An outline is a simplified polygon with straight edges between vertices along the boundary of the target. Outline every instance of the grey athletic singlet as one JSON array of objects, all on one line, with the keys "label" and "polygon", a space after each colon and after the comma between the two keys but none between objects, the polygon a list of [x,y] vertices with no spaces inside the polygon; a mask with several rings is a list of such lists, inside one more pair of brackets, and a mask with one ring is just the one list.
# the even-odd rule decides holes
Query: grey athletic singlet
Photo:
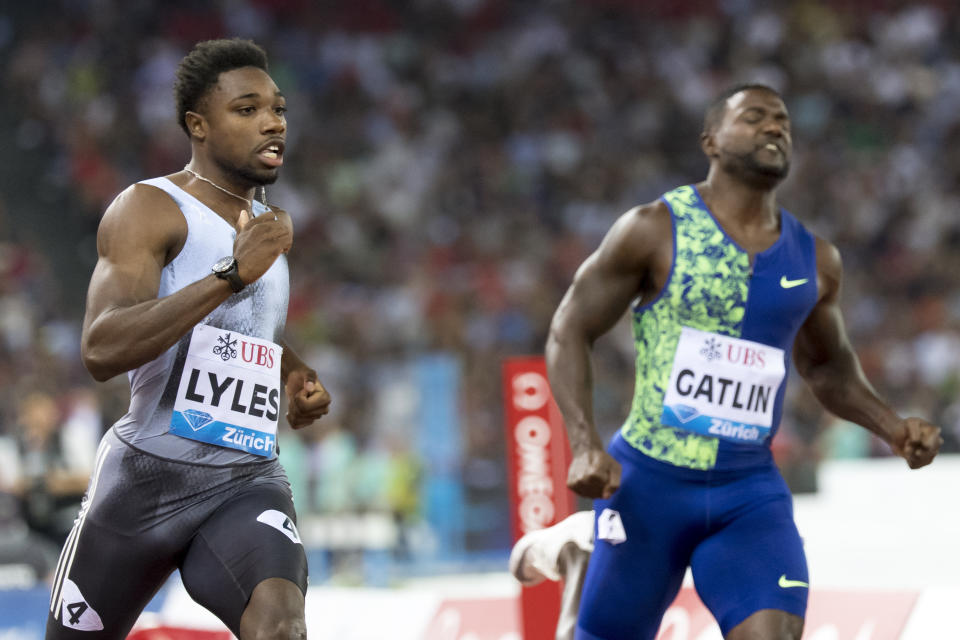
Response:
[{"label": "grey athletic singlet", "polygon": [[[131,400],[129,412],[112,427],[118,437],[135,448],[163,458],[196,464],[233,465],[276,458],[276,446],[265,447],[266,455],[252,453],[251,436],[244,443],[234,428],[232,438],[246,449],[210,444],[170,433],[175,401],[182,403],[184,394],[211,403],[210,385],[222,392],[214,399],[221,408],[235,407],[251,413],[274,417],[279,409],[280,384],[270,388],[247,381],[247,387],[239,389],[225,352],[223,365],[214,372],[189,370],[184,385],[180,385],[195,329],[156,359],[130,372]],[[262,341],[278,342],[284,329],[289,297],[289,274],[285,255],[281,255],[261,278],[225,301],[199,323],[220,331],[214,337],[231,343],[226,347],[237,362],[238,356],[254,356],[256,346],[251,340],[243,341],[243,336]],[[158,297],[165,297],[209,275],[213,264],[222,257],[232,255],[235,231],[223,218],[166,178],[162,177],[140,182],[164,190],[177,203],[187,222],[188,234],[182,250],[162,271]],[[202,434],[208,424],[218,424],[204,411],[180,411],[181,425],[187,424]],[[255,216],[269,210],[264,204],[253,202]],[[280,351],[270,354],[271,362],[280,358]],[[263,361],[267,356],[264,347],[259,346]]]}]

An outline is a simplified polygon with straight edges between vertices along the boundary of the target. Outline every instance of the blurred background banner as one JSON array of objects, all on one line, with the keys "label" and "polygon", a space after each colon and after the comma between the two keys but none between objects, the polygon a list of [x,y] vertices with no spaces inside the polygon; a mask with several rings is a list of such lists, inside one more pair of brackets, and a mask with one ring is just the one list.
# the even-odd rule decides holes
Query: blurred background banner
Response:
[{"label": "blurred background banner", "polygon": [[[416,449],[423,461],[422,485],[411,485],[411,496],[397,496],[394,502],[402,507],[398,516],[400,522],[416,516],[417,490],[421,492],[424,502],[423,511],[425,523],[433,530],[438,542],[436,553],[439,557],[448,561],[462,557],[466,548],[466,512],[462,479],[463,457],[459,404],[461,379],[460,361],[448,354],[422,356],[416,360],[414,376],[419,390],[418,431]],[[417,476],[420,472],[413,459],[404,464],[393,462],[398,474]]]},{"label": "blurred background banner", "polygon": [[[127,184],[180,170],[189,156],[189,143],[176,122],[171,85],[178,60],[200,39],[234,36],[254,38],[270,54],[271,72],[291,107],[284,169],[267,196],[295,220],[287,341],[317,371],[334,398],[330,414],[309,430],[279,432],[280,457],[291,479],[314,587],[388,587],[425,576],[503,573],[513,537],[501,366],[505,357],[542,353],[550,319],[575,271],[622,212],[705,175],[707,164],[697,142],[709,98],[736,81],[765,82],[780,90],[791,113],[795,151],[779,202],[840,249],[844,260],[843,314],[867,375],[900,413],[927,417],[944,428],[944,453],[960,452],[960,8],[950,0],[803,0],[773,3],[756,0],[541,0],[451,0],[316,2],[305,0],[44,0],[0,3],[0,132],[9,150],[0,165],[0,586],[0,608],[21,620],[20,598],[45,584],[81,499],[100,435],[126,411],[129,389],[124,376],[96,385],[80,364],[79,339],[87,284],[96,260],[96,229],[105,208]],[[783,423],[772,449],[796,498],[838,495],[824,487],[836,462],[887,463],[889,448],[864,430],[824,413],[802,382],[788,385]],[[634,380],[634,347],[627,322],[595,344],[595,421],[607,438],[627,416]],[[913,574],[943,586],[948,579],[900,567],[902,538],[863,552],[910,589]],[[896,494],[873,508],[949,510],[953,500]],[[846,536],[814,517],[804,538],[815,556],[825,535],[842,544]],[[825,588],[845,582],[815,559]],[[885,470],[901,481],[908,474],[901,465]],[[948,542],[940,565],[952,569]]]},{"label": "blurred background banner", "polygon": [[[506,456],[508,468],[511,520],[514,542],[525,534],[554,525],[574,512],[577,497],[566,487],[567,470],[572,459],[562,416],[553,399],[543,356],[512,357],[504,361],[502,369],[504,391]],[[545,581],[535,586],[522,588],[519,601],[521,629],[525,640],[552,640],[560,610],[562,584]]]}]

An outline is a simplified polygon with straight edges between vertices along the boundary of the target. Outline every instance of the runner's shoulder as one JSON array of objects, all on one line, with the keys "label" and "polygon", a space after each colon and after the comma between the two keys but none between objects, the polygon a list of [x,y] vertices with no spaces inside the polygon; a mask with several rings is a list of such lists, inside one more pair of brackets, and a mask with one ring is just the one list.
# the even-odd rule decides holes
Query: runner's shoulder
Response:
[{"label": "runner's shoulder", "polygon": [[171,196],[161,189],[147,184],[137,183],[128,187],[115,197],[106,210],[101,220],[98,235],[102,238],[112,236],[116,234],[134,240],[140,238],[160,241],[167,245],[177,244],[185,238],[187,233],[187,224],[182,212]]},{"label": "runner's shoulder", "polygon": [[816,266],[818,278],[818,288],[822,297],[831,297],[839,290],[843,275],[843,268],[841,254],[835,245],[819,236],[815,235]]},{"label": "runner's shoulder", "polygon": [[816,257],[819,268],[825,268],[829,270],[837,270],[842,268],[842,259],[839,249],[831,242],[818,235],[814,234]]},{"label": "runner's shoulder", "polygon": [[670,210],[662,200],[658,200],[633,207],[620,216],[614,226],[614,232],[621,237],[629,244],[637,246],[648,243],[652,241],[657,242],[669,238],[672,233],[672,227]]},{"label": "runner's shoulder", "polygon": [[639,223],[654,224],[658,224],[669,223],[670,217],[670,209],[661,198],[651,202],[634,206],[623,215]]}]

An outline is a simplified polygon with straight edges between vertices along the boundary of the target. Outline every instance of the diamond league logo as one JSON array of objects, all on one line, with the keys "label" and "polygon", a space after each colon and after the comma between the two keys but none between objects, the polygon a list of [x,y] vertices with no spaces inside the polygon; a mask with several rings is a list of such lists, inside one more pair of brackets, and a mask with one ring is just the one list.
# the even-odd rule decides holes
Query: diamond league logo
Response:
[{"label": "diamond league logo", "polygon": [[213,421],[213,416],[206,412],[200,410],[188,409],[182,412],[183,417],[194,431],[197,431]]},{"label": "diamond league logo", "polygon": [[218,336],[218,344],[213,347],[212,352],[224,361],[237,357],[237,348],[236,350],[237,339],[235,338],[231,340],[231,334],[226,332],[225,336]]}]

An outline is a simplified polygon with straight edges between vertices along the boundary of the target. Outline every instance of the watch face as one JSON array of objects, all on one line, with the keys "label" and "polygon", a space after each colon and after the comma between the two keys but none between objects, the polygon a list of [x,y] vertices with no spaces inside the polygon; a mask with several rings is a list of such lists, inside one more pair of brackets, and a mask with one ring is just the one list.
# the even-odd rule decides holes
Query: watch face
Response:
[{"label": "watch face", "polygon": [[235,259],[233,256],[227,256],[219,260],[213,265],[212,270],[217,273],[222,273],[228,271],[233,266]]}]

